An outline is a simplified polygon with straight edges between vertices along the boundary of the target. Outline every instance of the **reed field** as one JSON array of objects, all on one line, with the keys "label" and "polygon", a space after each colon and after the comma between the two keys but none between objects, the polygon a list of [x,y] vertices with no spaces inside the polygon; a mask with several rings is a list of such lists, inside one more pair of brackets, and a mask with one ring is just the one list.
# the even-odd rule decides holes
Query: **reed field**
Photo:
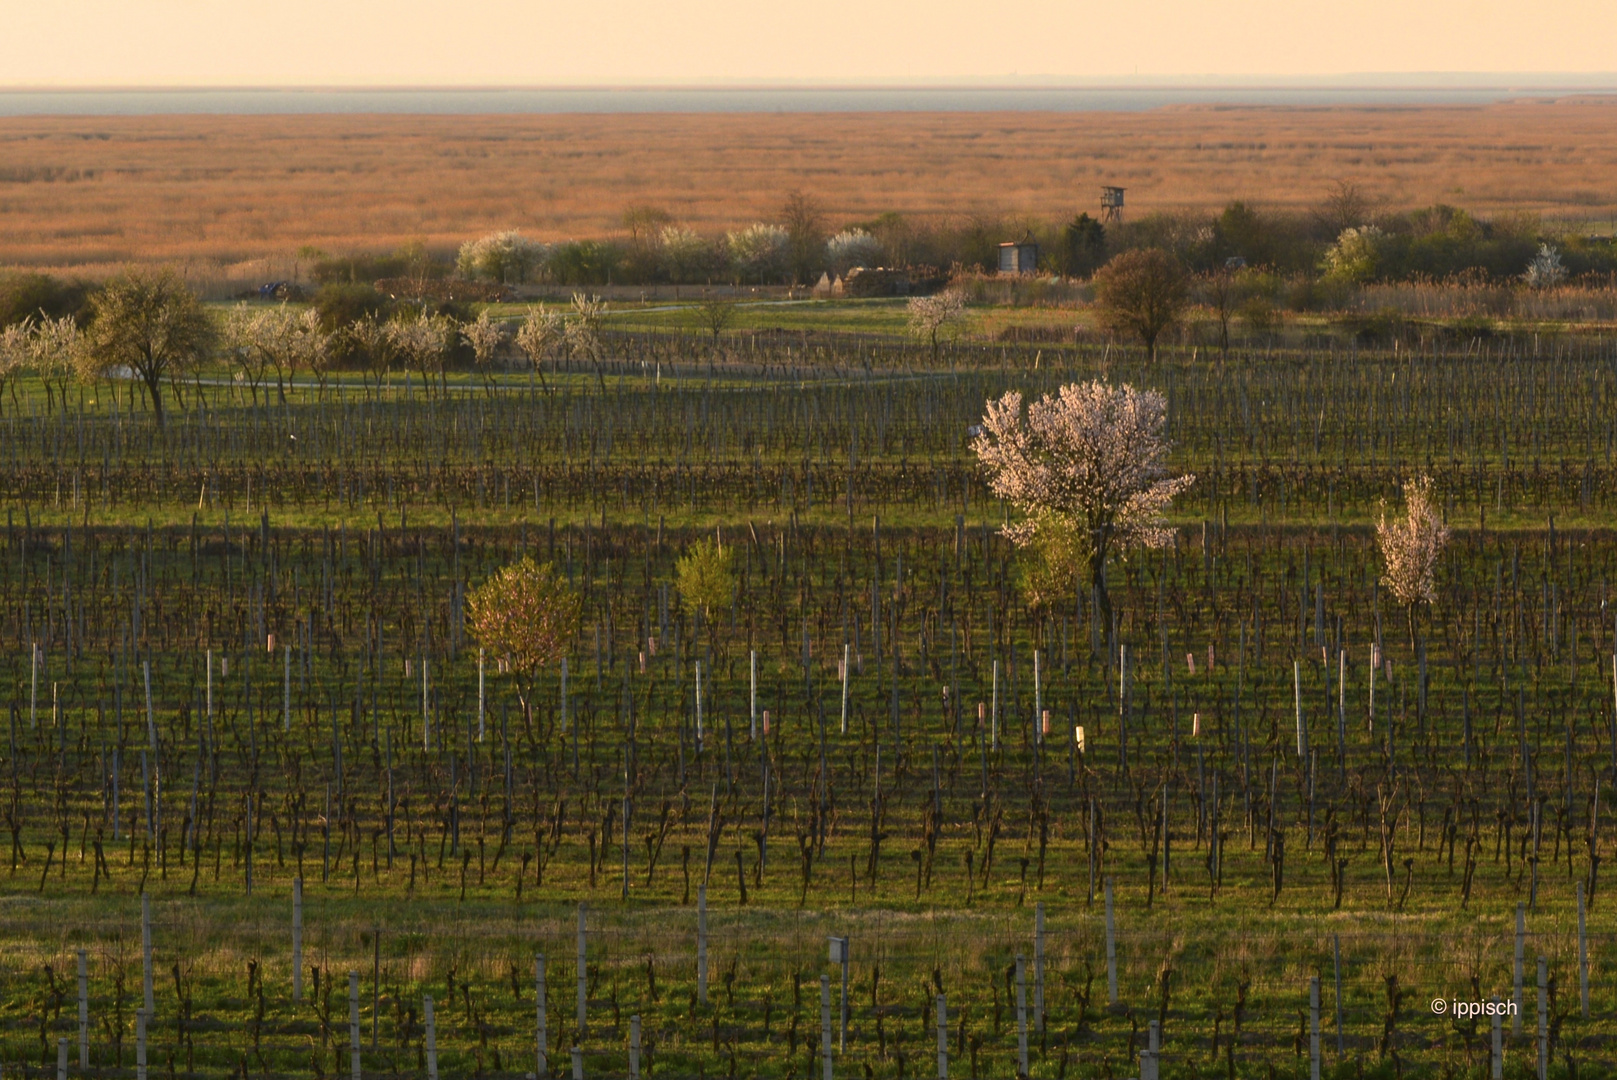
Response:
[{"label": "reed field", "polygon": [[493,229],[516,228],[545,241],[612,235],[628,206],[657,205],[690,227],[709,233],[774,218],[787,191],[803,190],[840,223],[892,211],[919,220],[1067,220],[1081,210],[1096,212],[1099,184],[1126,185],[1131,212],[1216,209],[1237,198],[1279,212],[1307,211],[1337,180],[1389,206],[1450,202],[1481,212],[1522,212],[1606,226],[1617,204],[1617,193],[1604,181],[1617,159],[1609,99],[1577,96],[1472,107],[1307,108],[1189,107],[1127,113],[451,116],[210,116],[6,118],[0,123],[0,259],[7,265],[68,268],[101,277],[128,260],[183,263],[197,280],[293,277],[306,244],[331,252],[387,251],[417,239],[440,251]]},{"label": "reed field", "polygon": [[[1373,1077],[1490,1075],[1489,1019],[1434,1013],[1433,1002],[1517,1002],[1500,1033],[1506,1075],[1617,1076],[1617,927],[1601,860],[1613,841],[1617,647],[1617,353],[1598,337],[1430,339],[1415,347],[1164,348],[1156,363],[1117,345],[957,342],[932,355],[883,332],[734,331],[720,340],[645,325],[605,332],[604,362],[422,385],[348,374],[263,396],[203,370],[159,427],[129,384],[19,385],[0,410],[0,689],[9,724],[0,765],[0,1065],[8,1075],[192,1076],[418,1076],[919,1077],[981,1077],[1138,1077],[1155,1028],[1164,1077],[1309,1077]],[[1088,589],[1029,603],[1024,564],[968,443],[989,398],[1101,376],[1164,393],[1175,468],[1196,478],[1173,508],[1174,543],[1110,564],[1111,621]],[[525,555],[553,565],[582,603],[563,669],[544,669],[524,710],[513,679],[470,633],[466,597],[495,570]],[[1430,474],[1453,538],[1439,566],[1437,602],[1411,616],[1386,589],[1373,526],[1414,474]],[[735,553],[730,599],[701,614],[675,588],[674,562],[701,538]],[[829,939],[847,938],[847,991]]]}]

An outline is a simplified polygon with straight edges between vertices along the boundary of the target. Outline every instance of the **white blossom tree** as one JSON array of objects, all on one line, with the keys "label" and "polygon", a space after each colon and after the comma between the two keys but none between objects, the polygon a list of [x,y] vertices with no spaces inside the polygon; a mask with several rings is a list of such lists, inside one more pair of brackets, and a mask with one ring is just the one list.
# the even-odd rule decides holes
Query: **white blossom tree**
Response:
[{"label": "white blossom tree", "polygon": [[256,399],[257,387],[271,370],[275,375],[279,400],[284,404],[286,400],[285,385],[287,377],[298,370],[309,370],[316,376],[323,397],[329,361],[329,337],[320,324],[318,312],[312,308],[297,312],[284,304],[272,308],[255,309],[244,303],[233,309],[227,317],[224,337],[227,348],[235,357]]},{"label": "white blossom tree", "polygon": [[318,311],[310,307],[300,315],[301,333],[298,338],[299,350],[296,356],[296,365],[306,370],[315,378],[317,385],[317,398],[323,401],[338,340],[334,334],[325,331]]},{"label": "white blossom tree", "polygon": [[0,328],[0,395],[10,384],[13,406],[17,405],[15,382],[28,368],[31,358],[32,320],[26,320]]},{"label": "white blossom tree", "polygon": [[77,324],[70,315],[57,318],[45,318],[29,325],[26,338],[27,355],[26,365],[46,385],[48,409],[53,385],[64,409],[66,409],[68,384],[79,371],[78,358],[82,339]]},{"label": "white blossom tree", "polygon": [[569,348],[575,356],[593,364],[597,373],[600,389],[605,393],[601,328],[602,320],[606,310],[606,303],[598,296],[575,293],[572,297],[572,313],[564,322],[564,336]]},{"label": "white blossom tree", "polygon": [[237,382],[246,384],[256,406],[259,387],[269,371],[269,365],[265,353],[258,347],[256,319],[259,313],[244,302],[234,307],[225,317],[221,341],[221,346],[237,369],[235,374]]},{"label": "white blossom tree", "polygon": [[445,358],[455,338],[455,328],[452,318],[423,311],[416,317],[389,323],[389,337],[394,347],[421,373],[425,393],[432,394],[434,376],[443,377]]},{"label": "white blossom tree", "polygon": [[493,364],[495,356],[505,340],[505,334],[501,326],[490,319],[487,310],[480,312],[477,319],[463,323],[459,328],[460,337],[473,351],[475,363],[484,379],[486,392],[491,397],[493,393]]},{"label": "white blossom tree", "polygon": [[489,234],[462,244],[457,256],[457,272],[465,278],[487,280],[503,284],[523,283],[542,266],[549,249],[543,244],[525,237],[515,229]]},{"label": "white blossom tree", "polygon": [[375,376],[378,396],[380,395],[385,377],[390,368],[396,352],[396,343],[390,324],[379,319],[373,314],[367,313],[347,327],[343,332],[350,347],[362,356],[366,369]]},{"label": "white blossom tree", "polygon": [[1367,281],[1377,273],[1381,247],[1386,235],[1374,224],[1343,229],[1335,242],[1328,248],[1323,259],[1323,268],[1328,277],[1355,283]]},{"label": "white blossom tree", "polygon": [[965,318],[966,300],[964,293],[953,288],[933,295],[912,297],[907,303],[908,329],[911,335],[924,343],[929,344],[934,365],[938,360],[942,338]]},{"label": "white blossom tree", "polygon": [[844,275],[855,266],[872,266],[879,263],[882,255],[882,244],[873,236],[861,228],[849,228],[838,233],[826,243],[826,259],[834,275]]},{"label": "white blossom tree", "polygon": [[1560,254],[1556,248],[1547,243],[1543,243],[1523,274],[1523,280],[1529,287],[1537,289],[1551,288],[1560,284],[1565,280],[1566,272]]},{"label": "white blossom tree", "polygon": [[1411,647],[1415,646],[1415,611],[1420,604],[1436,602],[1435,572],[1441,555],[1450,537],[1450,532],[1434,502],[1434,486],[1431,477],[1423,475],[1406,481],[1403,486],[1405,514],[1388,522],[1384,505],[1377,526],[1377,538],[1385,566],[1384,580],[1398,601],[1406,607]]},{"label": "white blossom tree", "polygon": [[688,283],[700,280],[702,273],[711,265],[710,246],[706,240],[689,227],[670,225],[660,231],[658,257],[661,268],[673,283]]},{"label": "white blossom tree", "polygon": [[992,490],[1018,508],[1026,518],[1004,531],[1018,547],[1035,543],[1044,530],[1069,530],[1084,545],[1090,584],[1108,622],[1111,612],[1104,571],[1109,552],[1137,546],[1160,547],[1171,542],[1173,534],[1161,517],[1173,499],[1193,483],[1194,475],[1169,476],[1167,459],[1171,446],[1163,433],[1167,407],[1162,394],[1128,385],[1114,386],[1100,381],[1068,385],[1024,407],[1022,395],[1014,390],[989,403],[973,447],[989,476]]},{"label": "white blossom tree", "polygon": [[781,226],[768,224],[755,224],[744,229],[726,234],[731,262],[739,279],[761,283],[779,280],[786,274],[791,252],[791,236],[787,229]]},{"label": "white blossom tree", "polygon": [[542,302],[531,309],[516,332],[516,343],[527,356],[542,384],[544,384],[542,365],[544,358],[564,337],[564,320],[560,314],[548,310]]}]

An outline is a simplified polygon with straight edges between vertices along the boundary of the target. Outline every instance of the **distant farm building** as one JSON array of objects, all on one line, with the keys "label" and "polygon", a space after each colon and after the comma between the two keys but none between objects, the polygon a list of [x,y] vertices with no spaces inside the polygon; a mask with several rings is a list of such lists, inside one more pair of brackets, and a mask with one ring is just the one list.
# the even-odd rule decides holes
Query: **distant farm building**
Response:
[{"label": "distant farm building", "polygon": [[1036,273],[1039,250],[1037,243],[1028,235],[1021,240],[1013,242],[1004,242],[999,245],[998,271],[1000,275],[1026,275]]}]

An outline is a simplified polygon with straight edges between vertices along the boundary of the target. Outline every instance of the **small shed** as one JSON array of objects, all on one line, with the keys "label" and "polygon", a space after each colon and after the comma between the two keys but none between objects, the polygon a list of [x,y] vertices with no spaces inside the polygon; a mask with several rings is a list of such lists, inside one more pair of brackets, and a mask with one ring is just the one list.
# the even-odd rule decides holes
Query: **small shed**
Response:
[{"label": "small shed", "polygon": [[1004,242],[999,245],[998,271],[1000,275],[1029,275],[1036,272],[1039,251],[1038,244],[1032,239],[1030,234],[1025,234],[1021,240],[1012,242]]}]

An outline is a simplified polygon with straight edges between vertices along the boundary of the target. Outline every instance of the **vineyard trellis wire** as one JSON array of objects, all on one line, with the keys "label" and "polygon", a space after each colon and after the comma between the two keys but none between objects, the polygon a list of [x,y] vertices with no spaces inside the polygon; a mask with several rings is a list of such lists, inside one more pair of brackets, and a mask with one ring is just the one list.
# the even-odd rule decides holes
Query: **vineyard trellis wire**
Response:
[{"label": "vineyard trellis wire", "polygon": [[[340,1018],[347,969],[388,960],[394,1059],[371,1059],[367,1071],[422,1068],[425,994],[435,997],[439,1066],[449,1075],[531,1072],[512,969],[547,954],[557,1017],[569,1016],[570,926],[585,903],[601,963],[590,1009],[619,1014],[586,1049],[591,1076],[623,1069],[628,1016],[641,1015],[647,1071],[802,1073],[828,934],[851,936],[857,976],[893,990],[857,1017],[854,1059],[884,1076],[927,1071],[925,983],[944,978],[961,1061],[1000,1071],[1015,1060],[1008,971],[1041,902],[1048,916],[1056,1041],[1035,1055],[1038,1075],[1127,1073],[1156,1018],[1169,1067],[1224,1074],[1211,1043],[1249,1067],[1301,1073],[1299,1018],[1334,931],[1345,960],[1345,1067],[1484,1068],[1478,1033],[1422,1017],[1410,992],[1484,997],[1511,984],[1513,907],[1527,904],[1530,948],[1551,960],[1557,1049],[1587,1075],[1613,1059],[1612,930],[1599,871],[1617,749],[1609,588],[1617,546],[1599,521],[1609,452],[1608,359],[1592,351],[1537,364],[1524,357],[1367,357],[1339,371],[1323,357],[1225,367],[1112,368],[1169,394],[1180,458],[1206,482],[1182,506],[1175,546],[1113,566],[1116,623],[1101,626],[1087,595],[1031,612],[1019,601],[1017,564],[966,457],[965,430],[995,387],[1053,385],[1074,369],[956,371],[895,383],[646,386],[391,401],[352,397],[266,409],[215,403],[175,415],[164,432],[105,408],[4,417],[8,524],[0,554],[0,673],[10,725],[0,773],[10,857],[0,1061],[48,1071],[72,1023],[65,980],[80,946],[95,953],[99,1067],[135,1026],[116,1006],[141,891],[155,900],[159,948],[184,989],[149,1037],[179,1073],[239,1071],[257,1023],[260,1072],[322,1076],[346,1068]],[[566,672],[547,672],[531,726],[464,626],[467,588],[523,553],[552,562],[583,600]],[[1382,587],[1368,515],[1415,465],[1436,476],[1456,533],[1432,613],[1407,642]],[[738,552],[734,598],[700,620],[672,590],[674,559],[716,528]],[[308,957],[336,1002],[327,1016],[286,1003],[290,880],[303,876]],[[689,1009],[693,892],[708,885],[713,990],[736,962],[734,1015]],[[1076,979],[1100,970],[1098,883],[1111,877],[1121,906],[1122,1010],[1107,1011],[1098,975],[1079,1022]],[[1590,1015],[1578,1000],[1577,887],[1586,900]],[[779,1052],[791,974],[800,1028]],[[1443,432],[1433,421],[1454,401],[1468,409]],[[1511,414],[1499,388],[1535,405]]]}]

